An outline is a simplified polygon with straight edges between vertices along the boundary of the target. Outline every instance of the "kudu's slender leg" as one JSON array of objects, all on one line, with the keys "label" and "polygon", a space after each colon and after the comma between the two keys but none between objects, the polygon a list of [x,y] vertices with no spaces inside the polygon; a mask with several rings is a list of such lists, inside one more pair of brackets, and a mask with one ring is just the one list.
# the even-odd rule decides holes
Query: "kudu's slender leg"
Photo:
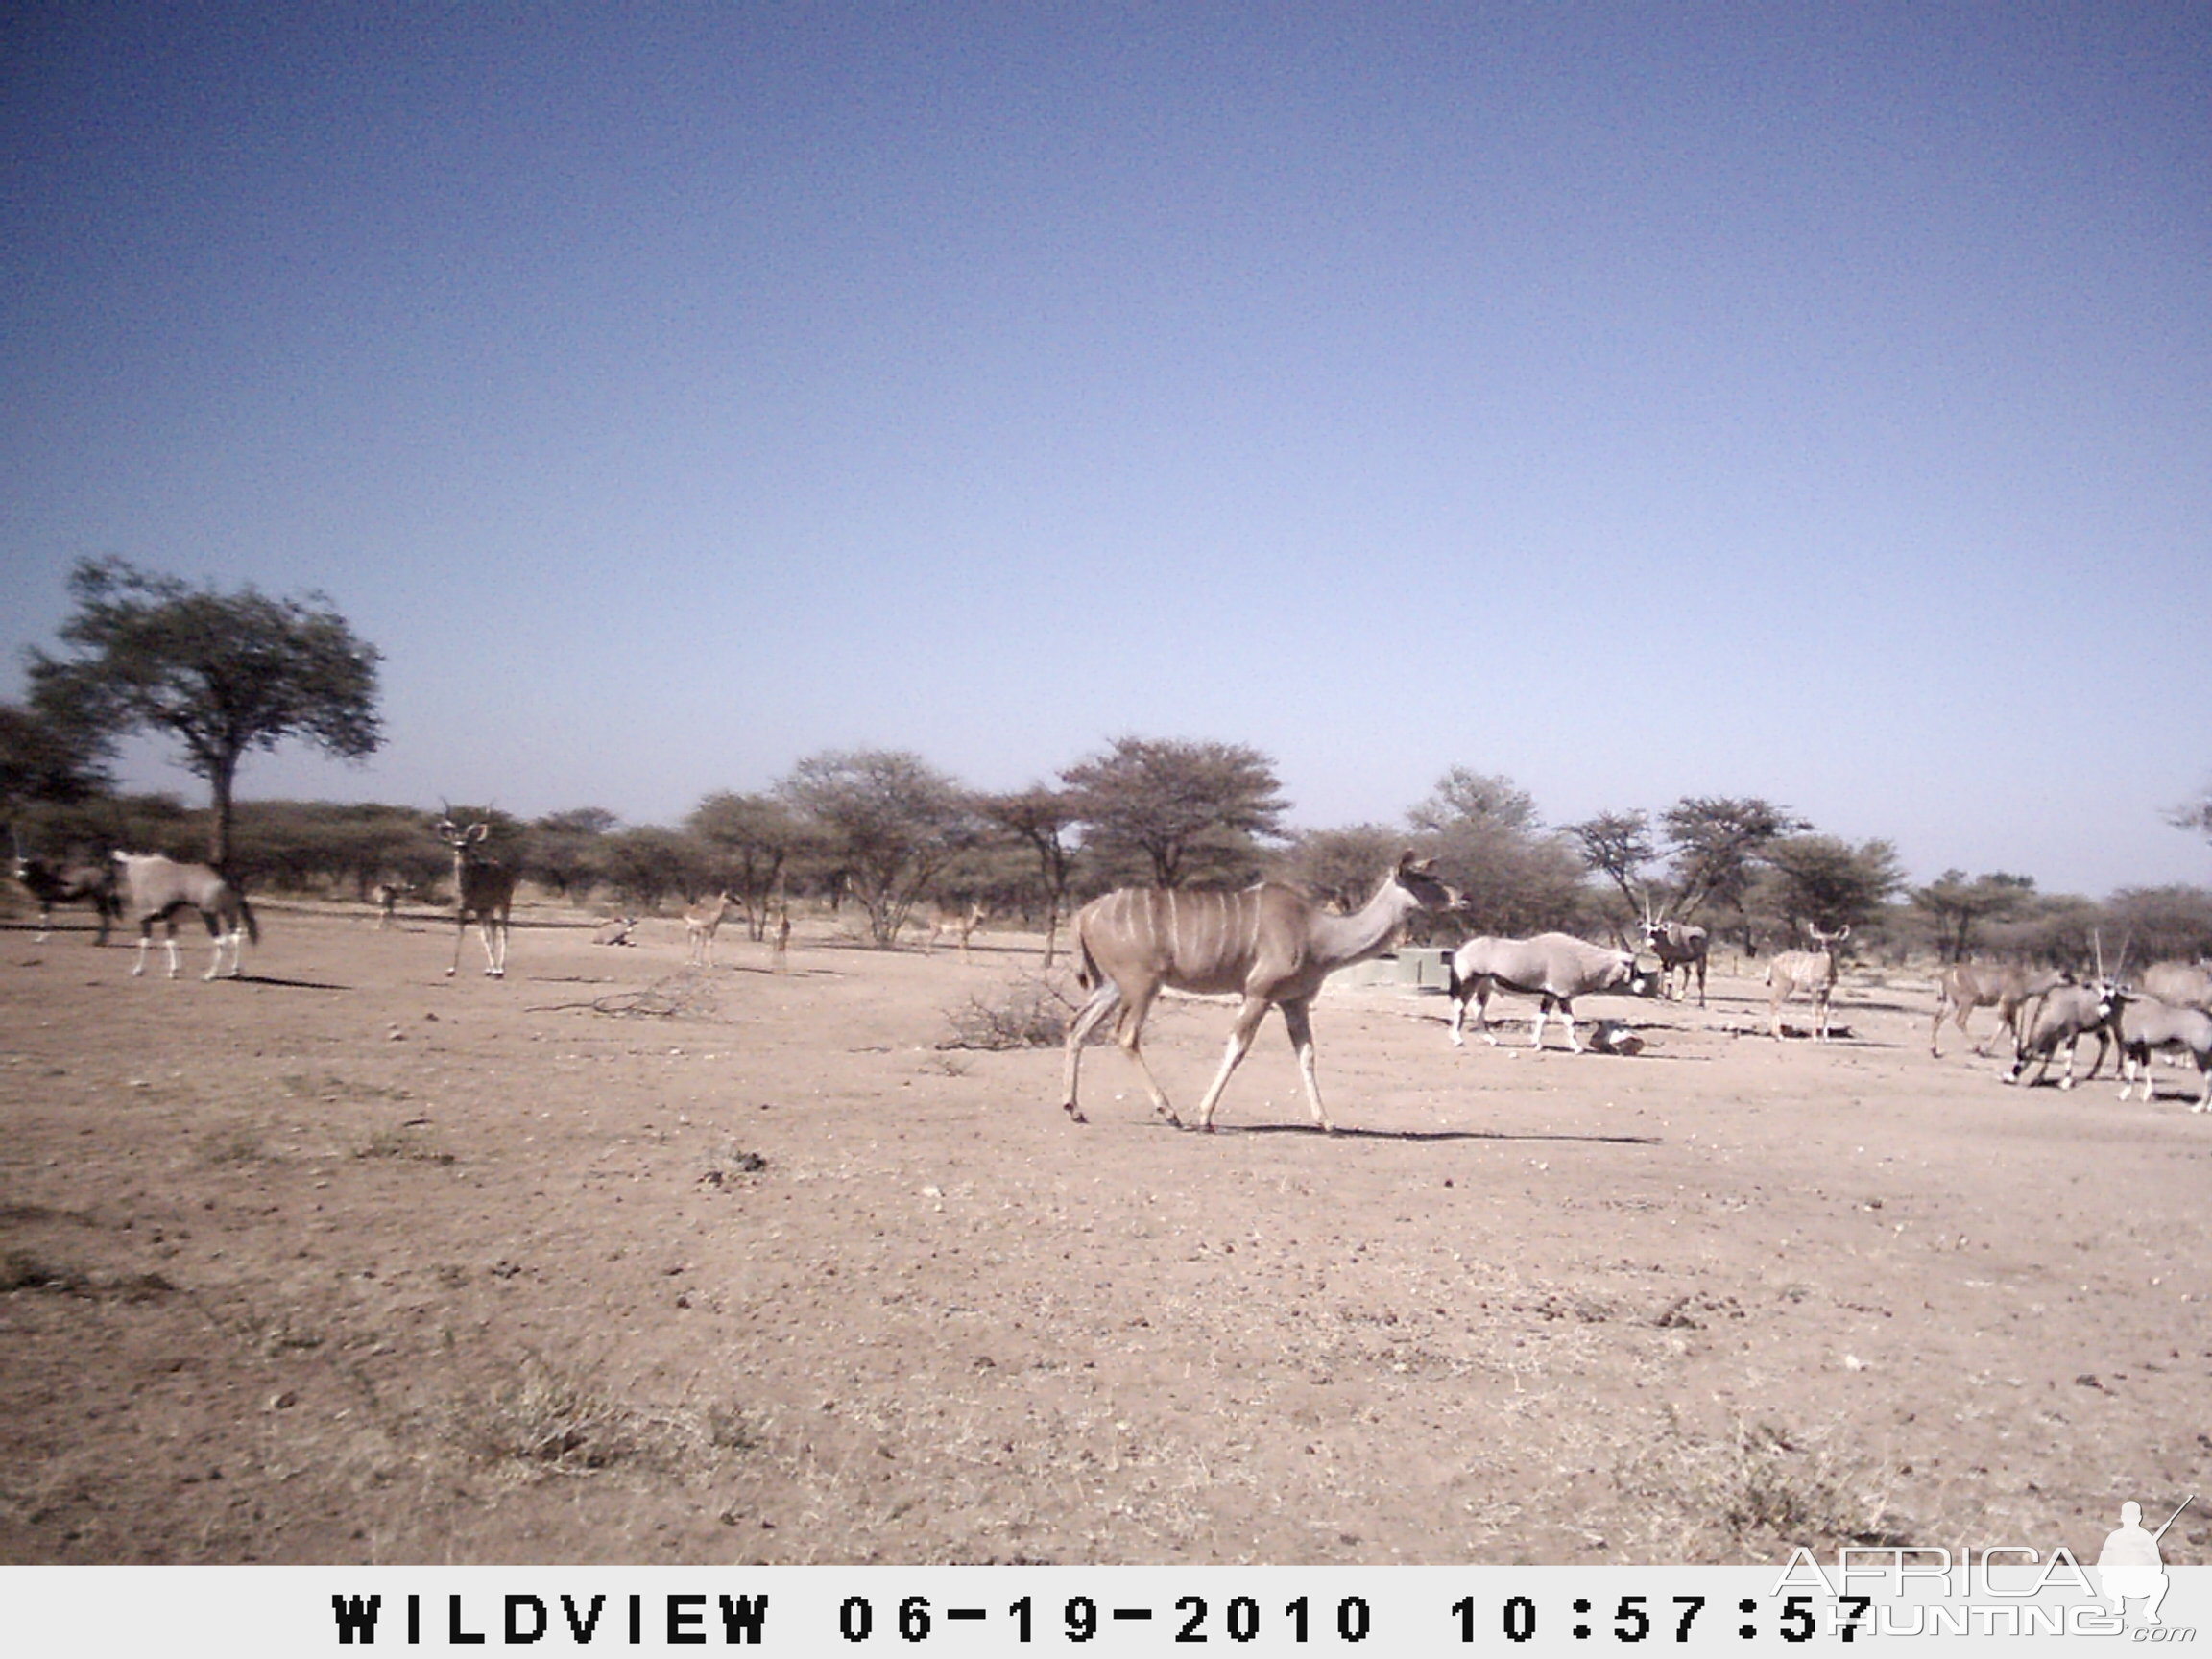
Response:
[{"label": "kudu's slender leg", "polygon": [[1258,1027],[1271,1004],[1266,998],[1248,994],[1234,1023],[1221,1065],[1199,1105],[1196,1126],[1201,1132],[1212,1133],[1214,1109],[1235,1070],[1248,1051]]},{"label": "kudu's slender leg", "polygon": [[1118,1009],[1120,1000],[1118,987],[1109,978],[1101,982],[1070,1025],[1067,1040],[1064,1067],[1063,1108],[1076,1123],[1088,1121],[1078,1105],[1078,1078],[1082,1047],[1107,1015]]},{"label": "kudu's slender leg", "polygon": [[1318,1087],[1314,1042],[1310,1026],[1310,1003],[1305,999],[1281,1003],[1289,1037],[1297,1055],[1301,1076],[1315,1123],[1324,1131],[1334,1133],[1334,1129],[1325,1111]]},{"label": "kudu's slender leg", "polygon": [[1142,989],[1122,1009],[1117,1027],[1117,1039],[1123,1051],[1137,1066],[1155,1109],[1172,1127],[1181,1128],[1182,1123],[1143,1054],[1141,1046],[1142,1025],[1161,986],[1157,982]]}]

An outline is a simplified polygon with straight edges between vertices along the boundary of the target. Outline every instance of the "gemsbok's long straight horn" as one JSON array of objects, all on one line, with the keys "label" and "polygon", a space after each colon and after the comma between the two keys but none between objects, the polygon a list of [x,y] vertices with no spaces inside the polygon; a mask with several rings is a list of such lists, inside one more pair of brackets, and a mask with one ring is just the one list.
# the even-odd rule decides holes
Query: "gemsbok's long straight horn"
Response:
[{"label": "gemsbok's long straight horn", "polygon": [[2174,1524],[2181,1512],[2193,1503],[2196,1495],[2192,1493],[2176,1509],[2169,1519],[2152,1536],[2154,1542],[2162,1538],[2164,1534]]}]

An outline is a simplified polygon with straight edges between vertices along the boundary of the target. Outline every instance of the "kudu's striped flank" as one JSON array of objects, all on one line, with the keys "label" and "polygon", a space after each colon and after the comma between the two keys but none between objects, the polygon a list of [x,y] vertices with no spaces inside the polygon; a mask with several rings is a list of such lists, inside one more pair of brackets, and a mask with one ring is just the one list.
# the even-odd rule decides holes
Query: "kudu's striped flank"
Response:
[{"label": "kudu's striped flank", "polygon": [[1801,992],[1813,998],[1816,1019],[1815,1035],[1820,1043],[1830,1040],[1832,997],[1838,976],[1837,945],[1847,939],[1852,928],[1847,925],[1832,935],[1807,924],[1806,932],[1820,948],[1814,950],[1791,950],[1779,952],[1769,960],[1767,978],[1770,989],[1771,1034],[1778,1042],[1784,1036],[1781,1013],[1784,1004]]},{"label": "kudu's striped flank", "polygon": [[1241,994],[1242,999],[1221,1065],[1197,1108],[1196,1128],[1211,1132],[1216,1104],[1270,1005],[1282,1007],[1314,1121],[1325,1130],[1333,1129],[1317,1089],[1310,1002],[1330,972],[1386,951],[1406,919],[1417,909],[1449,910],[1459,897],[1408,851],[1359,912],[1334,916],[1293,888],[1270,882],[1232,893],[1135,888],[1117,890],[1082,907],[1073,923],[1079,984],[1094,993],[1070,1028],[1065,1054],[1064,1108],[1076,1122],[1086,1121],[1078,1103],[1078,1074],[1083,1045],[1108,1015],[1118,1011],[1116,1040],[1139,1069],[1156,1110],[1177,1128],[1183,1126],[1142,1056],[1140,1035],[1150,1006],[1163,987],[1197,994]]}]

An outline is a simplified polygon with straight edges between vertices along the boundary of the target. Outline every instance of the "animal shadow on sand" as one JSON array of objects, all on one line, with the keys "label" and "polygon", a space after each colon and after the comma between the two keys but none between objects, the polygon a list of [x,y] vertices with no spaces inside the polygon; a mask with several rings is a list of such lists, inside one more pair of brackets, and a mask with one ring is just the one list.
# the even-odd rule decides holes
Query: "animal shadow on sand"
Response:
[{"label": "animal shadow on sand", "polygon": [[1216,1122],[1214,1132],[1217,1134],[1254,1136],[1286,1134],[1345,1141],[1363,1140],[1415,1143],[1444,1142],[1463,1141],[1572,1142],[1634,1145],[1660,1145],[1664,1141],[1656,1136],[1490,1131],[1470,1129],[1414,1130],[1389,1130],[1339,1125],[1332,1132],[1310,1123],[1269,1123],[1241,1125]]}]

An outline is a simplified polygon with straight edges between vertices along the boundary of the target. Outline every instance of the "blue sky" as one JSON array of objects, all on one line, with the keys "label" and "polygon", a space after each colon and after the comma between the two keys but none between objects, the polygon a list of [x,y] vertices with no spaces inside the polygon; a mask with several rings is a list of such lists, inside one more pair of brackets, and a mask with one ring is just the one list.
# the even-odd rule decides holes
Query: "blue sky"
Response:
[{"label": "blue sky", "polygon": [[[1553,823],[1699,794],[1763,794],[1842,836],[1892,838],[1912,874],[2010,869],[2057,891],[2212,880],[2212,849],[2161,819],[2212,779],[2212,8],[2204,5],[12,6],[0,28],[0,695],[19,695],[22,647],[53,639],[71,561],[101,553],[225,587],[324,590],[383,654],[387,750],[359,769],[292,752],[248,761],[242,793],[612,808],[629,822],[674,822],[709,790],[762,788],[822,748],[904,747],[977,787],[1025,785],[1130,733],[1249,742],[1272,756],[1303,826],[1396,819],[1455,764],[1513,777]],[[137,751],[132,781],[202,794]]]}]

